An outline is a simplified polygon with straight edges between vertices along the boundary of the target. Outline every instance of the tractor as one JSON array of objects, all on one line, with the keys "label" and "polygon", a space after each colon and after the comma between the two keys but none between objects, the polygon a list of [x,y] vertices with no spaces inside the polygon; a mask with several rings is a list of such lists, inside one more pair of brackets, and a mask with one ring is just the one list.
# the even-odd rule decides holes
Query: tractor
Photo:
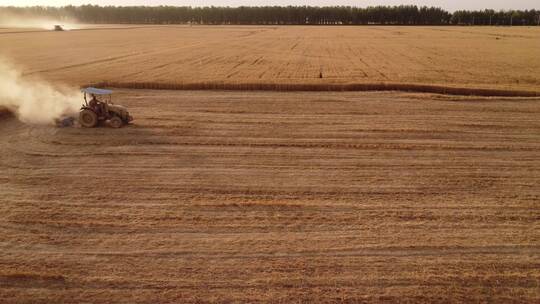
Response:
[{"label": "tractor", "polygon": [[[120,128],[125,125],[130,123],[133,119],[126,108],[122,106],[113,104],[111,96],[114,91],[89,87],[82,90],[84,94],[84,103],[79,114],[79,123],[84,127],[89,128],[93,128],[97,126],[101,123],[108,122],[109,126],[116,128]],[[90,96],[91,100],[88,100],[88,96]]]}]

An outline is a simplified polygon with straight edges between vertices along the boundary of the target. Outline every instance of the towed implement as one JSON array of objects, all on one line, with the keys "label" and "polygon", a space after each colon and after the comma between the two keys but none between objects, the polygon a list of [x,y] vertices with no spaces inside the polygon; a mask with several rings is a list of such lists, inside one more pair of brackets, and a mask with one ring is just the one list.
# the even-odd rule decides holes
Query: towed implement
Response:
[{"label": "towed implement", "polygon": [[[107,122],[112,128],[120,128],[125,125],[130,123],[133,119],[133,118],[125,107],[113,104],[111,96],[114,91],[89,87],[82,90],[84,94],[84,103],[79,114],[79,123],[84,127],[89,128],[93,128],[97,126],[101,123]],[[88,96],[90,96],[90,100],[88,100]]]}]

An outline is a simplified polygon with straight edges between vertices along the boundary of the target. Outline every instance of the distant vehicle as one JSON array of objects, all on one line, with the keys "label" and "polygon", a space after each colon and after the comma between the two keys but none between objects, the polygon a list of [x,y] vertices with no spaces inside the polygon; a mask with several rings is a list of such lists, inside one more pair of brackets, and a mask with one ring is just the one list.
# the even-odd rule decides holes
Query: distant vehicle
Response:
[{"label": "distant vehicle", "polygon": [[[114,105],[111,100],[112,91],[90,87],[82,90],[84,94],[84,103],[79,114],[79,122],[83,127],[92,128],[97,126],[101,122],[108,122],[111,127],[116,128],[120,128],[125,125],[130,123],[133,119],[133,118],[125,107],[118,105]],[[90,95],[91,99],[89,101],[86,97]]]},{"label": "distant vehicle", "polygon": [[54,27],[54,31],[64,31],[64,28],[60,25],[55,25]]}]

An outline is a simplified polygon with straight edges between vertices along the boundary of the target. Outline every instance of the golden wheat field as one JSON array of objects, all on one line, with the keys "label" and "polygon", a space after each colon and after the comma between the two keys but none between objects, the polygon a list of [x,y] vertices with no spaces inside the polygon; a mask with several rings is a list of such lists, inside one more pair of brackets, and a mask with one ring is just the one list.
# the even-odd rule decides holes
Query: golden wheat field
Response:
[{"label": "golden wheat field", "polygon": [[136,82],[165,83],[224,83],[228,84],[261,83],[265,84],[378,83],[420,84],[475,88],[490,88],[540,91],[540,27],[304,27],[300,26],[278,27],[221,26],[110,26],[63,32],[19,32],[6,28],[0,34],[1,53],[16,61],[27,74],[41,76],[47,79],[63,81],[76,85],[106,81],[121,85]]},{"label": "golden wheat field", "polygon": [[165,84],[227,84],[236,90],[143,90],[115,88],[114,101],[127,107],[136,120],[122,129],[27,125],[0,108],[0,303],[540,303],[540,97],[483,97],[401,92],[295,92],[251,91],[256,85],[380,83],[432,85],[461,88],[540,91],[540,28],[453,27],[389,27],[105,26],[64,32],[0,29],[0,53],[17,64],[27,80],[42,79],[76,88],[89,83],[105,82],[137,87]]}]

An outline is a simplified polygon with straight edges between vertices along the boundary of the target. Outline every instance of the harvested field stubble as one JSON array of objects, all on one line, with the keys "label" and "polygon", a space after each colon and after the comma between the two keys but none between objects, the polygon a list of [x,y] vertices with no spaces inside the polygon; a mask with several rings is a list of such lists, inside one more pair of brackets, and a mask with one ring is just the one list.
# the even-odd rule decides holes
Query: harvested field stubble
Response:
[{"label": "harvested field stubble", "polygon": [[136,124],[122,129],[60,129],[22,125],[14,118],[0,120],[0,297],[4,303],[117,302],[141,303],[262,302],[447,302],[536,303],[540,301],[540,204],[540,104],[538,99],[472,98],[416,94],[378,93],[317,93],[122,91],[117,97],[136,116]]},{"label": "harvested field stubble", "polygon": [[192,89],[216,85],[220,88],[244,87],[281,88],[295,85],[307,88],[342,90],[350,85],[366,88],[382,85],[396,89],[421,90],[433,93],[442,93],[441,88],[453,94],[455,90],[480,89],[526,92],[537,94],[540,90],[540,27],[410,27],[376,26],[372,27],[234,26],[158,26],[120,27],[116,26],[111,28],[95,28],[58,33],[52,32],[36,32],[0,33],[1,52],[21,65],[27,75],[38,75],[48,79],[77,85],[104,82],[117,84],[121,87],[131,87],[136,83],[144,88],[181,87],[188,83]]}]

